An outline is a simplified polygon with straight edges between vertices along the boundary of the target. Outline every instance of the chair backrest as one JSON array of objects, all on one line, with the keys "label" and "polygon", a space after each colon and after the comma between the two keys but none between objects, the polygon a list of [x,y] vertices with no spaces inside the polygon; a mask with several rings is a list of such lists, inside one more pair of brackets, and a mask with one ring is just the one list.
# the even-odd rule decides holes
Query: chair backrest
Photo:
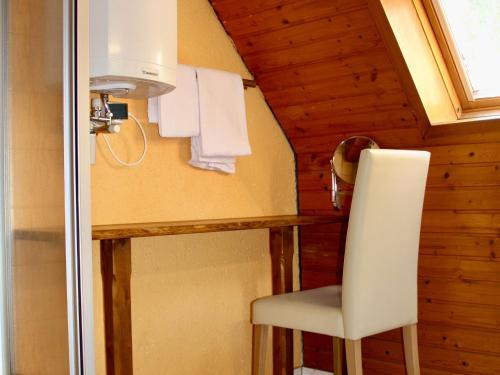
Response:
[{"label": "chair backrest", "polygon": [[353,340],[417,322],[417,275],[419,242],[422,210],[430,153],[422,151],[391,150],[385,149],[375,150],[371,149],[362,151],[359,163],[351,208],[347,235],[343,274],[342,303],[345,337]]}]

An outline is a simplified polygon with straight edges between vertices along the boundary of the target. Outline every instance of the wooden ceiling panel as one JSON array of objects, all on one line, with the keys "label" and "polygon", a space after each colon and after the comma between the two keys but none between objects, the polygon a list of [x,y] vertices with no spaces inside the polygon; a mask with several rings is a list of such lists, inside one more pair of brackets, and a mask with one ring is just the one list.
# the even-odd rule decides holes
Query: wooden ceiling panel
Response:
[{"label": "wooden ceiling panel", "polygon": [[359,54],[379,46],[383,43],[374,25],[361,29],[351,31],[335,38],[296,46],[292,45],[284,49],[278,49],[260,54],[253,54],[242,57],[253,74],[258,75],[263,72],[274,71],[287,67],[302,65]]},{"label": "wooden ceiling panel", "polygon": [[[358,113],[375,112],[391,110],[397,111],[408,107],[407,97],[399,87],[398,89],[385,92],[383,95],[365,94],[353,97],[341,97],[328,100],[278,108],[274,109],[275,114],[286,123],[298,121],[303,121],[316,120]],[[273,106],[272,101],[269,105]]]},{"label": "wooden ceiling panel", "polygon": [[[281,4],[266,8],[261,7],[261,11],[251,12],[237,18],[222,19],[223,24],[235,41],[242,36],[246,36],[265,33],[273,30],[286,29],[295,25],[320,19],[326,18],[356,9],[367,6],[365,0],[331,0],[327,1],[307,0],[298,0],[294,1],[282,1]],[[227,9],[223,6],[219,8],[220,4],[213,4],[216,11],[218,11],[221,17]],[[245,7],[244,2],[240,1],[241,5],[235,5],[238,7]],[[270,5],[276,1],[269,1]]]},{"label": "wooden ceiling panel", "polygon": [[[395,71],[368,8],[366,0],[312,0],[278,1],[274,0],[246,2],[234,0],[220,0],[211,2],[227,31],[233,39],[238,50],[263,92],[269,104],[296,151],[313,149],[321,138],[328,137],[326,145],[349,129],[360,134],[390,129],[406,129],[417,127],[416,115],[408,106],[408,100]],[[323,150],[324,138],[319,146]]]},{"label": "wooden ceiling panel", "polygon": [[340,37],[345,33],[353,30],[365,28],[370,15],[366,7],[353,12],[320,19],[310,22],[300,23],[296,25],[255,35],[238,37],[236,42],[239,51],[246,56],[279,49],[286,49],[292,47],[296,47],[318,41]]},{"label": "wooden ceiling panel", "polygon": [[257,74],[256,77],[260,88],[267,93],[274,91],[279,91],[289,87],[299,86],[313,84],[337,79],[349,75],[355,76],[367,72],[376,74],[379,71],[392,69],[392,65],[383,47],[373,50],[365,51],[365,53],[345,57],[333,58],[323,61],[290,68],[284,68],[280,70],[266,73]]},{"label": "wooden ceiling panel", "polygon": [[365,0],[269,0],[265,1],[213,0],[212,5],[265,96],[278,121],[293,144],[295,150],[312,150],[318,139],[330,136],[336,139],[338,134],[345,134],[348,129],[360,134],[391,129],[409,129],[418,127],[417,114],[410,108],[407,95],[403,88]]},{"label": "wooden ceiling panel", "polygon": [[314,83],[306,83],[302,85],[297,85],[279,90],[268,91],[266,95],[267,100],[271,103],[274,109],[289,106],[293,106],[326,100],[332,100],[343,97],[351,97],[366,94],[382,95],[389,91],[400,89],[400,84],[396,73],[392,70],[384,70],[382,71],[369,71],[356,74],[352,74],[334,79],[324,80]]},{"label": "wooden ceiling panel", "polygon": [[233,0],[209,0],[215,11],[216,11],[218,16],[223,23],[236,18],[243,18],[278,7],[282,7],[291,3],[297,2],[297,0],[253,0],[249,1]]}]

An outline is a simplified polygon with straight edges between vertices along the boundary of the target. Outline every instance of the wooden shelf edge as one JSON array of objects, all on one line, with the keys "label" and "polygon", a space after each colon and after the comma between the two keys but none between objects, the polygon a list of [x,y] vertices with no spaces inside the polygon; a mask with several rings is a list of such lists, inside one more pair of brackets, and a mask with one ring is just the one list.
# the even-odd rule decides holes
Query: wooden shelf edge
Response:
[{"label": "wooden shelf edge", "polygon": [[333,223],[340,222],[347,220],[346,216],[312,216],[284,215],[282,216],[252,217],[250,218],[235,218],[189,221],[160,222],[152,223],[118,224],[108,225],[99,225],[93,226],[92,235],[93,240],[102,240],[159,236],[202,233],[243,230],[261,229],[288,226],[296,226]]}]

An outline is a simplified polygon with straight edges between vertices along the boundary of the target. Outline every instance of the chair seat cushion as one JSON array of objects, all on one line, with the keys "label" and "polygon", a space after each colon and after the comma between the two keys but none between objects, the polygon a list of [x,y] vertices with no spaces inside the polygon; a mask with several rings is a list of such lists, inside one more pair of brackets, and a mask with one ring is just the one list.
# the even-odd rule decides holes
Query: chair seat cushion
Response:
[{"label": "chair seat cushion", "polygon": [[252,323],[295,329],[303,331],[323,334],[344,338],[344,330],[341,305],[341,295],[342,287],[337,285],[261,298],[253,302],[252,307]]}]

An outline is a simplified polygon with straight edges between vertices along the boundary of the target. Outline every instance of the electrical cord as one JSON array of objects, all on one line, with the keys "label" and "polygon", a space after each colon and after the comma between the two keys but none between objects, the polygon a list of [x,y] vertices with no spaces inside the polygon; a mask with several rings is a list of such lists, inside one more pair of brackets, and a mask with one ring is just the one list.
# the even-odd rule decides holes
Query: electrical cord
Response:
[{"label": "electrical cord", "polygon": [[104,140],[111,154],[116,161],[120,164],[127,167],[134,167],[138,165],[143,161],[145,156],[147,152],[147,139],[145,131],[141,123],[132,113],[127,114],[135,121],[141,132],[143,137],[144,143],[144,148],[142,154],[138,160],[129,163],[122,160],[117,156],[112,147],[106,135],[104,133],[103,136]]}]

